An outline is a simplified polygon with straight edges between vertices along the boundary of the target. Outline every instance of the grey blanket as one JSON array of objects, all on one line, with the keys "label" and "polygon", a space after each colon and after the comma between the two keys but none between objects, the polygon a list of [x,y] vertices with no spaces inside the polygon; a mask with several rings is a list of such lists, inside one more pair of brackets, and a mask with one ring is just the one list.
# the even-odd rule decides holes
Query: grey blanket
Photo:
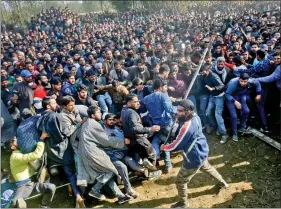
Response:
[{"label": "grey blanket", "polygon": [[77,184],[82,186],[86,186],[87,184],[92,183],[96,180],[102,183],[106,183],[112,176],[117,175],[118,177],[118,172],[108,156],[102,148],[111,146],[111,143],[101,125],[96,121],[94,119],[88,118],[83,124],[81,128],[77,130],[77,135],[79,139],[78,153],[78,169]]},{"label": "grey blanket", "polygon": [[37,123],[37,128],[41,131],[47,132],[49,136],[46,141],[46,148],[48,159],[48,166],[63,165],[64,161],[63,162],[63,157],[66,150],[67,150],[69,141],[67,137],[62,134],[60,130],[60,126],[58,118],[58,113],[56,113],[50,110],[46,110],[46,111],[42,113],[40,118]]},{"label": "grey blanket", "polygon": [[1,146],[7,141],[11,139],[15,136],[16,125],[12,117],[8,111],[3,101],[1,99],[1,116],[3,119],[3,123],[4,123],[1,128]]}]

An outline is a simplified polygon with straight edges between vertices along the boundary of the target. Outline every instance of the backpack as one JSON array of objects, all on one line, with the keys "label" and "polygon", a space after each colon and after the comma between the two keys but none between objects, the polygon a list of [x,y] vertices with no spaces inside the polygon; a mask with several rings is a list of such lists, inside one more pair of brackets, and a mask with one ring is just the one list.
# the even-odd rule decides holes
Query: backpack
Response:
[{"label": "backpack", "polygon": [[40,139],[40,133],[38,130],[36,126],[37,122],[40,117],[41,116],[36,115],[28,118],[22,122],[20,124],[16,131],[17,143],[20,151],[24,154],[29,153],[34,151],[37,145],[37,143]]}]

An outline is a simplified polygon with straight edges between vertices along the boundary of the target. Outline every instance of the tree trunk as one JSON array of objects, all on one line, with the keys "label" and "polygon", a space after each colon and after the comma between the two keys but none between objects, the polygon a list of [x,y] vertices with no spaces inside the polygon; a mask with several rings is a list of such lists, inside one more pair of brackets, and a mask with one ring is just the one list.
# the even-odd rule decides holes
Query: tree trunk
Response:
[{"label": "tree trunk", "polygon": [[101,0],[100,3],[102,13],[104,13],[103,5],[103,1]]},{"label": "tree trunk", "polygon": [[19,19],[18,22],[19,20],[21,27],[23,25],[22,22],[22,15],[21,11],[22,11],[20,2],[17,0],[18,1],[14,1],[16,9]]}]

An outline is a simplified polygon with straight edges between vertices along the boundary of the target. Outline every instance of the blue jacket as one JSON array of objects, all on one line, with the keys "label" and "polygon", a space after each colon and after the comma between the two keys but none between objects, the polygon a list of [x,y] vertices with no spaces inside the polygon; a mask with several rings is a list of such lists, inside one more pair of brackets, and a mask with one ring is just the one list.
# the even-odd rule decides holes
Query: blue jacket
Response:
[{"label": "blue jacket", "polygon": [[[209,151],[209,147],[205,136],[202,132],[202,126],[201,121],[197,114],[194,114],[194,118],[193,116],[191,120],[185,122],[180,129],[179,133],[174,141],[170,144],[165,145],[164,147],[164,151],[182,151],[183,155],[184,163],[184,168],[188,169],[191,168],[199,168],[203,163],[208,156]],[[191,150],[188,152],[189,148]]]},{"label": "blue jacket", "polygon": [[277,88],[278,87],[281,91],[281,78],[280,65],[278,65],[272,74],[269,75],[264,77],[257,78],[257,80],[261,83],[268,83],[276,81]]},{"label": "blue jacket", "polygon": [[234,97],[241,97],[247,94],[248,90],[254,86],[255,86],[257,95],[260,95],[261,93],[261,86],[260,82],[256,79],[249,79],[247,84],[246,87],[241,87],[239,83],[239,78],[234,78],[227,84],[225,94],[226,100],[229,102],[233,102],[235,101]]},{"label": "blue jacket", "polygon": [[74,96],[75,92],[75,90],[72,84],[71,84],[67,82],[63,85],[63,86],[61,90],[61,91],[65,97],[67,95],[71,96]]},{"label": "blue jacket", "polygon": [[240,75],[240,73],[247,73],[251,75],[251,77],[255,77],[254,78],[266,76],[269,74],[270,60],[269,58],[264,58],[264,59],[260,61],[254,66],[251,65],[246,69],[242,67],[238,67],[235,71],[234,69],[234,73],[238,78]]},{"label": "blue jacket", "polygon": [[149,95],[144,98],[143,102],[151,117],[153,125],[165,126],[171,123],[173,119],[171,114],[175,113],[175,111],[171,101],[167,93],[160,92],[156,92]]}]

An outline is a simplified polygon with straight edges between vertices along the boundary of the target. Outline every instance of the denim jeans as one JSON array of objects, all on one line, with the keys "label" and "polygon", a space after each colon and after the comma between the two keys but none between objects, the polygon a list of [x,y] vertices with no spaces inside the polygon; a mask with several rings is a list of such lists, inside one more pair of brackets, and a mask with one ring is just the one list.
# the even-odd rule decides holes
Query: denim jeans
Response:
[{"label": "denim jeans", "polygon": [[[50,206],[51,201],[52,202],[56,189],[56,185],[51,183],[37,183],[29,181],[29,182],[26,183],[18,187],[12,200],[11,204],[14,208],[16,206],[16,202],[19,198],[23,198],[24,199],[30,197],[31,195],[40,194],[40,192],[43,196],[41,201],[42,205],[46,206]],[[2,198],[1,201],[3,201]]]},{"label": "denim jeans", "polygon": [[193,95],[191,95],[186,98],[190,100],[193,102],[194,106],[194,112],[197,113],[197,106],[196,97]]},{"label": "denim jeans", "polygon": [[[75,162],[75,156],[72,148],[73,147],[68,147],[67,151],[64,152],[64,154],[63,158],[64,162],[63,169],[72,187],[73,191],[75,195],[81,194],[81,190],[80,189],[77,185],[76,168],[77,165],[76,164],[77,161]],[[70,146],[70,144],[68,145]],[[77,160],[77,157],[76,159]]]},{"label": "denim jeans", "polygon": [[112,100],[109,94],[108,93],[107,91],[104,95],[99,95],[96,97],[102,112],[103,113],[107,113],[112,104]]},{"label": "denim jeans", "polygon": [[206,115],[209,121],[208,125],[212,126],[213,127],[217,127],[218,132],[223,135],[227,134],[226,133],[226,130],[223,117],[222,116],[224,105],[224,96],[216,97],[210,95],[208,105],[206,112]]},{"label": "denim jeans", "polygon": [[[235,101],[236,100],[241,103],[242,107],[242,108],[240,111],[241,117],[240,119],[240,123],[241,127],[246,128],[246,121],[249,115],[249,109],[246,103],[246,95],[245,95],[241,97],[235,97]],[[231,118],[231,123],[233,135],[237,135],[237,117],[236,108],[233,102],[228,101],[226,102]]]},{"label": "denim jeans", "polygon": [[119,175],[120,175],[124,183],[124,187],[126,191],[130,191],[132,189],[129,179],[128,169],[126,165],[122,162],[118,160],[116,161],[114,161],[113,164],[117,170]]},{"label": "denim jeans", "polygon": [[75,195],[76,197],[76,195],[80,195],[81,193],[80,189],[77,185],[77,178],[75,173],[76,173],[75,169],[75,165],[71,166],[73,165],[64,165],[63,168],[66,175],[67,176],[70,183],[72,187],[73,191]]},{"label": "denim jeans", "polygon": [[109,187],[116,197],[119,198],[124,197],[124,195],[115,182],[113,178],[110,179],[110,180],[105,183],[98,182],[92,187],[92,191],[93,190],[99,193],[100,193],[101,188],[106,184],[108,184]]},{"label": "denim jeans", "polygon": [[141,166],[140,166],[137,160],[129,156],[125,156],[123,160],[124,163],[131,169],[135,171],[140,171],[144,168]]},{"label": "denim jeans", "polygon": [[110,112],[116,115],[120,114],[122,110],[123,106],[123,104],[115,103],[113,102],[110,109]]},{"label": "denim jeans", "polygon": [[260,102],[257,103],[257,107],[259,111],[260,116],[262,125],[264,126],[262,127],[266,127],[267,125],[267,121],[265,109],[264,110],[265,103],[267,99],[268,91],[268,87],[263,87],[261,93],[261,98]]},{"label": "denim jeans", "polygon": [[209,99],[209,94],[203,94],[205,95],[201,95],[200,98],[200,115],[202,119],[204,125],[208,124],[208,119],[206,115],[206,110],[208,105]]},{"label": "denim jeans", "polygon": [[[160,144],[164,143],[169,132],[172,127],[172,123],[164,127],[161,127],[160,131],[154,134],[152,141],[152,145],[156,153],[156,159],[160,159]],[[164,158],[165,166],[168,167],[172,166],[170,156],[170,152],[166,151],[165,153],[164,151]]]}]

